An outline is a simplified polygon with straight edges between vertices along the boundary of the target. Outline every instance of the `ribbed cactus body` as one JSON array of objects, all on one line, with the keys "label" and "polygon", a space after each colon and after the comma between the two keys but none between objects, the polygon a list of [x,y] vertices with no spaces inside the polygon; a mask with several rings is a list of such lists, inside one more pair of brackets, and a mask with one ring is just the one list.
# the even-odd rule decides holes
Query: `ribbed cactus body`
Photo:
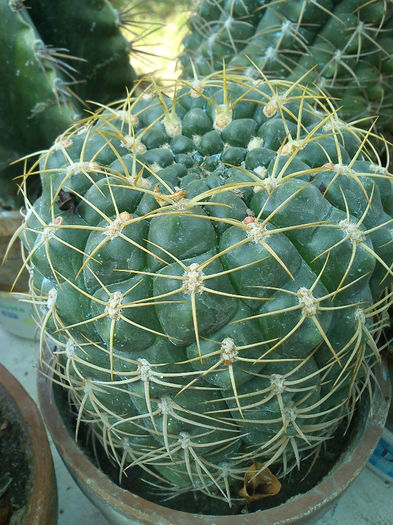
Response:
[{"label": "ribbed cactus body", "polygon": [[361,0],[319,0],[315,3],[304,0],[259,1],[249,0],[202,0],[197,6],[196,11],[189,23],[191,31],[185,40],[185,50],[180,59],[188,75],[192,76],[194,71],[200,74],[221,70],[224,62],[228,66],[246,70],[247,74],[259,76],[260,70],[270,78],[287,78],[294,81],[308,73],[307,82],[314,83],[330,95],[338,98],[343,119],[353,119],[378,116],[378,128],[392,131],[391,113],[393,105],[392,75],[393,67],[393,4],[384,0],[370,2]]},{"label": "ribbed cactus body", "polygon": [[34,23],[44,41],[65,49],[69,50],[70,54],[84,60],[74,65],[78,70],[77,83],[72,88],[83,101],[93,101],[103,103],[108,103],[125,96],[125,87],[130,88],[135,78],[135,74],[129,63],[130,44],[124,37],[119,29],[122,23],[120,13],[113,8],[109,1],[93,0],[87,0],[82,3],[77,0],[59,0],[55,2],[48,0],[27,0],[26,3]]},{"label": "ribbed cactus body", "polygon": [[338,121],[327,100],[298,85],[283,81],[255,81],[247,77],[217,74],[192,84],[179,83],[173,100],[155,88],[104,109],[82,125],[62,135],[40,160],[43,195],[33,206],[28,205],[23,241],[27,250],[26,264],[32,265],[31,292],[40,319],[41,337],[56,343],[56,373],[65,383],[82,419],[87,420],[121,468],[138,464],[148,471],[155,483],[174,491],[197,490],[230,501],[237,499],[245,471],[255,464],[256,474],[269,466],[281,477],[333,435],[338,423],[350,413],[361,386],[370,382],[369,370],[379,355],[374,341],[383,325],[380,318],[391,300],[386,291],[393,278],[392,205],[392,177],[373,152],[363,132]]},{"label": "ribbed cactus body", "polygon": [[1,134],[0,159],[0,169],[5,168],[9,163],[23,154],[47,147],[59,133],[71,125],[76,115],[72,105],[64,100],[56,90],[58,79],[56,69],[51,63],[40,55],[40,51],[45,47],[32,23],[27,10],[22,7],[15,7],[3,0],[0,3],[0,18],[1,22],[0,41],[1,56],[0,69],[2,84],[0,91],[0,130]]},{"label": "ribbed cactus body", "polygon": [[130,44],[122,35],[120,29],[121,21],[116,12],[107,0],[81,2],[33,0],[0,0],[0,48],[1,52],[0,73],[2,84],[0,91],[0,177],[5,178],[18,175],[21,170],[5,170],[10,162],[35,151],[47,148],[59,134],[69,127],[78,118],[84,117],[89,106],[86,101],[105,103],[125,96],[127,88],[131,88],[135,75],[129,63]]}]

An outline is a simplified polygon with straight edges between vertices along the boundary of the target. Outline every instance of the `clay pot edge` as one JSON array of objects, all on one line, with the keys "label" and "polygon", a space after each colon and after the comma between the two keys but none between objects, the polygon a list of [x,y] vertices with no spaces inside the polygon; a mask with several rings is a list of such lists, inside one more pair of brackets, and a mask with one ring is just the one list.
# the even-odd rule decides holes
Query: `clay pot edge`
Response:
[{"label": "clay pot edge", "polygon": [[35,403],[20,383],[4,366],[0,364],[0,384],[8,394],[25,423],[25,428],[28,433],[31,444],[33,461],[32,480],[32,487],[29,500],[29,510],[26,519],[26,524],[31,525],[55,525],[57,522],[57,490],[56,481],[52,457],[49,443],[42,418]]}]

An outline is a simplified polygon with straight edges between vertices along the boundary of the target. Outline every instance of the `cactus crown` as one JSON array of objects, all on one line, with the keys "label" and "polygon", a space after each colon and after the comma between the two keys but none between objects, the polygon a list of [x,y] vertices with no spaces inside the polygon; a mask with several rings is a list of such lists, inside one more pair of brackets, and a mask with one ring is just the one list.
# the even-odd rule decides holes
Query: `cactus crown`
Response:
[{"label": "cactus crown", "polygon": [[242,478],[251,468],[252,480],[270,467],[282,478],[333,434],[339,422],[350,414],[360,391],[371,382],[371,368],[379,356],[376,342],[392,295],[386,291],[393,278],[392,177],[378,158],[366,132],[340,122],[330,100],[297,83],[253,79],[224,71],[201,79],[197,84],[180,80],[175,86],[173,98],[154,86],[119,103],[100,108],[96,114],[70,129],[37,161],[28,175],[40,172],[44,195],[33,205],[26,201],[27,212],[22,238],[27,251],[25,265],[32,266],[31,299],[36,306],[42,345],[46,336],[56,344],[53,367],[79,410],[78,421],[88,421],[112,458],[125,470],[137,465],[143,468],[151,483],[171,491],[199,491],[231,503],[237,500]]}]

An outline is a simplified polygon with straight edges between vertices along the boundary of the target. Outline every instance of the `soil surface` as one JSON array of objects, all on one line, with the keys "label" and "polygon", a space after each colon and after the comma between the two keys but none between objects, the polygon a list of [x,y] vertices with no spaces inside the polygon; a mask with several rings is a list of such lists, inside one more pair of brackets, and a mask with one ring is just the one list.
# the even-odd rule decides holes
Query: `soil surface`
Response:
[{"label": "soil surface", "polygon": [[25,507],[28,499],[31,488],[31,479],[29,461],[29,441],[23,426],[20,416],[14,407],[8,403],[4,392],[0,387],[0,525],[20,525],[24,524]]}]

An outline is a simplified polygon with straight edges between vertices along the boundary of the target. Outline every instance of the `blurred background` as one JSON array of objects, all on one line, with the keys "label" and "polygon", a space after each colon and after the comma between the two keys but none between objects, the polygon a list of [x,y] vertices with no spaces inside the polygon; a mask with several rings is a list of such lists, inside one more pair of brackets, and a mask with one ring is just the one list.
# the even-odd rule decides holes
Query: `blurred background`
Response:
[{"label": "blurred background", "polygon": [[131,42],[132,65],[139,75],[152,74],[156,77],[167,78],[173,78],[179,76],[180,70],[176,59],[180,49],[181,43],[186,33],[185,23],[190,13],[192,6],[192,0],[143,0],[131,3],[127,0],[110,0],[114,7],[123,13],[123,17],[128,22],[123,29],[124,36]]}]

